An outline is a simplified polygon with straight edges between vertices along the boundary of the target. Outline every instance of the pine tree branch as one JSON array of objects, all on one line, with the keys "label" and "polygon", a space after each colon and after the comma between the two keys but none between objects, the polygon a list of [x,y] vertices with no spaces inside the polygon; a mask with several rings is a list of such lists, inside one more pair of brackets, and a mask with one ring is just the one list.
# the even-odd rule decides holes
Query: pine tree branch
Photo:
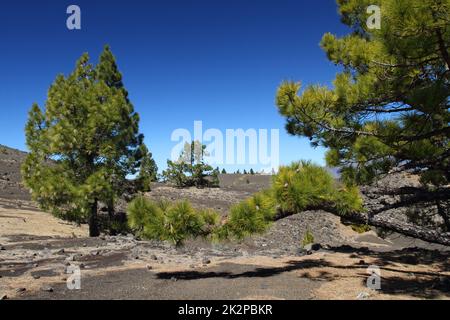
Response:
[{"label": "pine tree branch", "polygon": [[439,49],[444,60],[447,66],[447,70],[450,70],[450,55],[448,51],[447,50],[443,37],[442,33],[440,29],[438,29],[437,28],[436,33],[438,40],[439,45]]},{"label": "pine tree branch", "polygon": [[371,64],[372,63],[379,66],[393,68],[404,68],[417,67],[430,63],[434,61],[439,60],[438,58],[430,58],[416,63],[394,64],[376,61],[377,60],[371,60]]}]

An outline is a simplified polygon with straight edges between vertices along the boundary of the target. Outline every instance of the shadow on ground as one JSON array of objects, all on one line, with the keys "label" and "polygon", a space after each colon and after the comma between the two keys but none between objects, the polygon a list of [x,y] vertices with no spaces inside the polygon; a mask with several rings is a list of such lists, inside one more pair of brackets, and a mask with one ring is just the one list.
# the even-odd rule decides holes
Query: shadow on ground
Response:
[{"label": "shadow on ground", "polygon": [[[337,264],[321,259],[308,259],[300,261],[290,261],[283,267],[256,268],[242,273],[199,271],[163,272],[157,274],[157,278],[166,280],[175,278],[181,280],[194,280],[214,278],[234,279],[245,278],[266,278],[294,271],[304,271],[300,277],[315,281],[332,281],[342,278],[337,270],[353,270],[357,271],[350,276],[360,278],[364,286],[368,278],[367,269],[369,265],[363,259],[370,260],[370,265],[378,266],[382,273],[382,284],[380,293],[395,295],[408,295],[418,298],[433,299],[443,295],[450,296],[450,276],[442,273],[450,271],[450,253],[411,248],[390,252],[377,252],[364,248],[354,248],[348,245],[332,248],[328,252],[347,253],[353,258],[362,259],[354,264]],[[431,271],[424,271],[416,270],[418,265],[432,265]],[[317,269],[314,277],[309,271],[317,268],[327,268],[327,270],[336,270],[336,273]]]}]

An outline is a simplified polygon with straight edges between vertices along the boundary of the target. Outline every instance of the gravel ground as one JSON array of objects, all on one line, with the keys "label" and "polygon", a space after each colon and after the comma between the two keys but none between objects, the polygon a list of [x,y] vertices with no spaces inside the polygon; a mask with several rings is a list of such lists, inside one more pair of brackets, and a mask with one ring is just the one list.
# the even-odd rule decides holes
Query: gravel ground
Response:
[{"label": "gravel ground", "polygon": [[[213,244],[202,240],[189,240],[183,248],[175,248],[167,243],[152,241],[140,241],[130,235],[108,236],[92,239],[87,237],[87,227],[66,223],[38,210],[20,181],[20,165],[25,153],[0,146],[0,299],[173,299],[355,299],[359,297],[374,299],[411,298],[449,298],[450,281],[449,248],[432,244],[395,234],[382,238],[374,230],[364,234],[357,234],[348,226],[343,225],[338,217],[324,211],[307,211],[275,222],[267,233],[251,237],[241,242]],[[153,199],[179,200],[188,198],[197,208],[213,208],[225,216],[232,205],[269,186],[271,180],[270,176],[221,175],[221,189],[178,189],[156,183],[147,196]],[[372,211],[399,200],[389,190],[417,183],[408,176],[383,179],[377,185],[362,189],[364,198]],[[384,267],[386,287],[379,292],[367,292],[365,285],[367,274],[366,269],[369,262]],[[72,267],[79,267],[82,274],[82,291],[67,290],[68,270]],[[305,252],[300,246],[307,229],[311,231],[321,247],[318,251]],[[406,220],[406,213],[394,210],[387,212]]]}]

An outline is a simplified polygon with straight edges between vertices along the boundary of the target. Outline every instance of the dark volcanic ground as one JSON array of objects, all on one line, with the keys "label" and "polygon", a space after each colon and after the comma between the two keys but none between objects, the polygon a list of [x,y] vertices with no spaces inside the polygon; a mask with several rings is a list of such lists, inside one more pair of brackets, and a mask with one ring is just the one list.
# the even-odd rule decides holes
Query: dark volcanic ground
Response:
[{"label": "dark volcanic ground", "polygon": [[[450,255],[448,248],[395,234],[382,238],[374,231],[358,235],[348,226],[343,225],[338,217],[324,211],[306,211],[278,221],[264,234],[251,237],[241,242],[213,244],[202,240],[189,240],[183,248],[177,249],[167,243],[139,240],[130,235],[108,236],[92,239],[87,237],[86,226],[80,227],[63,222],[37,210],[20,181],[20,165],[26,153],[0,146],[0,298],[41,299],[337,299],[450,298]],[[256,175],[221,175],[221,188],[209,189],[178,189],[157,183],[147,197],[172,200],[188,199],[195,207],[213,208],[225,216],[232,205],[269,186],[272,177]],[[368,264],[375,264],[382,267],[384,288],[378,292],[368,291],[365,285]],[[80,266],[82,277],[82,290],[68,290],[66,282],[68,278],[67,267]],[[302,239],[308,229],[314,234],[315,240],[323,248],[307,256],[301,248]],[[365,196],[373,206],[391,202],[393,198],[377,195],[378,188],[363,189]],[[394,179],[387,182],[398,184],[406,178],[398,181]]]}]

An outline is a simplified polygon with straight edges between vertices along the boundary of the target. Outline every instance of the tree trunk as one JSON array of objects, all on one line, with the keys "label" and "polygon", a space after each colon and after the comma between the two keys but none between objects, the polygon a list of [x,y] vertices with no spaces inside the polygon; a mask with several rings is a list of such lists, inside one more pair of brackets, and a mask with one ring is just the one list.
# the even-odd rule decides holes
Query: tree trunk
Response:
[{"label": "tree trunk", "polygon": [[109,200],[107,205],[107,209],[108,213],[109,222],[112,222],[114,218],[115,209],[114,208],[114,202],[113,200]]},{"label": "tree trunk", "polygon": [[450,232],[447,233],[436,230],[427,229],[422,227],[411,224],[405,223],[386,217],[375,215],[374,216],[362,214],[352,214],[354,215],[344,217],[345,219],[351,222],[358,223],[362,223],[367,224],[371,226],[384,228],[404,235],[429,242],[443,245],[450,246]]},{"label": "tree trunk", "polygon": [[[306,208],[305,211],[316,210],[323,210],[339,216],[343,220],[350,223],[361,224],[367,224],[374,227],[379,227],[411,237],[432,243],[450,246],[450,232],[446,233],[438,230],[433,230],[407,223],[403,223],[394,219],[380,215],[363,213],[355,213],[351,215],[347,215],[344,217],[338,214],[332,206],[327,205]],[[275,221],[285,218],[294,214],[291,213],[280,213],[275,217]]]},{"label": "tree trunk", "polygon": [[100,235],[98,223],[97,214],[98,201],[99,200],[95,199],[91,207],[91,212],[89,218],[89,236],[92,237],[97,237]]}]

